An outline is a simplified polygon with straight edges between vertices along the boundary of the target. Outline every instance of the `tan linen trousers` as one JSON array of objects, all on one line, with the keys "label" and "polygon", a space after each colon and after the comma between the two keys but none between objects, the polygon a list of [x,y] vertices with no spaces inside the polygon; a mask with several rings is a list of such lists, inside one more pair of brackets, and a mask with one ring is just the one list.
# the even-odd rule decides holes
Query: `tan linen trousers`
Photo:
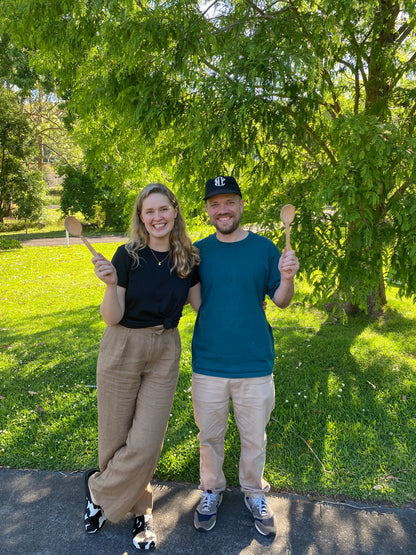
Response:
[{"label": "tan linen trousers", "polygon": [[98,447],[100,472],[90,476],[89,485],[93,499],[100,505],[109,521],[117,522],[129,512],[139,515],[152,513],[153,502],[150,482],[158,462],[163,443],[177,383],[181,350],[180,336],[177,328],[166,330],[161,326],[138,329],[127,328],[119,325],[106,328],[100,346],[97,368],[98,434]]},{"label": "tan linen trousers", "polygon": [[270,490],[270,486],[263,476],[266,457],[266,427],[275,405],[275,387],[272,375],[255,378],[230,379],[193,373],[192,380],[192,391],[195,421],[199,429],[200,453],[200,489],[220,492],[226,488],[226,480],[223,472],[224,452],[224,443],[230,409],[230,399],[232,399],[234,416],[240,435],[241,451],[239,465],[239,479],[242,492],[246,495],[257,497]]}]

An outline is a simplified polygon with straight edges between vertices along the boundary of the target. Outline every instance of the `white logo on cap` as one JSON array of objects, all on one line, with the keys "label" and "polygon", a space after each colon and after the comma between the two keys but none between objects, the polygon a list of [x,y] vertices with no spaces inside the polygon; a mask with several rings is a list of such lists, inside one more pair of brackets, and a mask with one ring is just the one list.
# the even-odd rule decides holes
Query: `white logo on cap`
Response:
[{"label": "white logo on cap", "polygon": [[216,187],[224,187],[226,182],[225,178],[223,177],[217,177],[214,182]]}]

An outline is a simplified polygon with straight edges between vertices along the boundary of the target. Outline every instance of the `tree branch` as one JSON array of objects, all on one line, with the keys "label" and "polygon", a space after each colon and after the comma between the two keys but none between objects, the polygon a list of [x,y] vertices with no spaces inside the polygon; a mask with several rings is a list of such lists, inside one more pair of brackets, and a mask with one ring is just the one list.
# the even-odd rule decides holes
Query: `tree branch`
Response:
[{"label": "tree branch", "polygon": [[329,85],[331,94],[333,101],[333,105],[334,111],[338,116],[341,112],[341,107],[338,98],[335,91],[335,87],[333,83],[332,79],[327,69],[323,67],[322,72],[323,76],[328,85]]}]

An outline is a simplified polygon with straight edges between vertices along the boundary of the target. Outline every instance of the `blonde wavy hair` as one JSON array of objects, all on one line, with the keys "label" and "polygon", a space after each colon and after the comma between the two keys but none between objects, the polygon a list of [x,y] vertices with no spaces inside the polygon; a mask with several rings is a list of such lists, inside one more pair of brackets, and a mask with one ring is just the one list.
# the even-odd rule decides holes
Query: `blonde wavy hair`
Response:
[{"label": "blonde wavy hair", "polygon": [[184,278],[188,276],[194,266],[199,264],[200,260],[198,249],[193,246],[190,238],[187,233],[185,221],[181,212],[177,198],[171,190],[166,186],[160,183],[151,183],[142,189],[137,198],[135,204],[132,217],[132,221],[129,242],[124,246],[138,266],[140,263],[139,251],[149,245],[149,234],[140,216],[142,211],[144,200],[154,193],[158,193],[166,196],[169,202],[177,211],[177,215],[174,221],[174,225],[169,238],[169,242],[170,258],[173,263],[172,270],[176,270],[177,274],[180,278]]}]

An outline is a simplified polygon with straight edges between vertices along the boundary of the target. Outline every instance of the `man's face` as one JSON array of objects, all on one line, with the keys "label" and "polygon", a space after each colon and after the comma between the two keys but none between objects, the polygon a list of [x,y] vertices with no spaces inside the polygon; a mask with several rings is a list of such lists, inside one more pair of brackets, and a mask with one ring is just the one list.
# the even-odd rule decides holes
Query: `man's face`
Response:
[{"label": "man's face", "polygon": [[218,194],[206,200],[206,208],[211,224],[214,225],[217,231],[225,235],[233,233],[239,226],[244,205],[243,200],[236,194]]}]

